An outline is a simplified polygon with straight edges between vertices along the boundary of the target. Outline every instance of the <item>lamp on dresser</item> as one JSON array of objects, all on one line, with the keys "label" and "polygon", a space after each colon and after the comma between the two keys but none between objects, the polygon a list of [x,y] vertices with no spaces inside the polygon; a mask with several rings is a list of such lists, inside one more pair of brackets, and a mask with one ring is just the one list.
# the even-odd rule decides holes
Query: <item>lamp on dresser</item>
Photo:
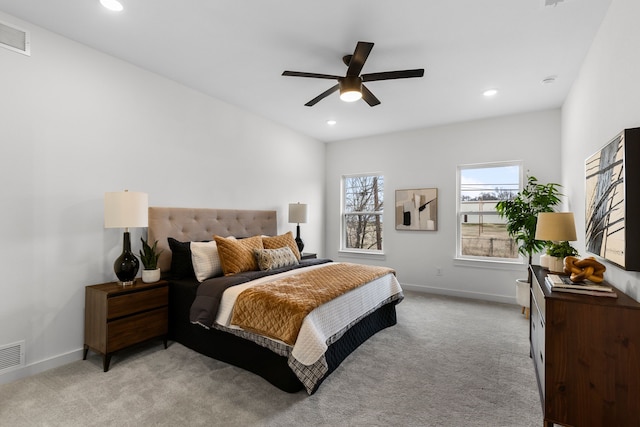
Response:
[{"label": "lamp on dresser", "polygon": [[139,262],[137,258],[131,250],[131,246],[129,228],[148,226],[148,194],[140,192],[130,192],[126,190],[122,192],[109,192],[105,193],[104,202],[104,224],[105,228],[124,228],[123,247],[123,253],[114,261],[114,270],[120,284],[124,286],[133,284],[139,268]]},{"label": "lamp on dresser", "polygon": [[551,241],[558,250],[562,256],[554,256],[552,252],[547,265],[542,265],[552,272],[563,272],[563,261],[565,256],[570,255],[577,255],[577,251],[570,246],[568,242],[577,240],[574,217],[573,212],[543,212],[538,214],[536,228],[535,239],[543,241]]},{"label": "lamp on dresser", "polygon": [[304,247],[304,243],[300,237],[300,223],[307,223],[308,218],[307,213],[307,204],[296,203],[294,204],[289,204],[289,210],[288,223],[297,223],[296,230],[296,236],[295,240],[297,245],[301,254]]}]

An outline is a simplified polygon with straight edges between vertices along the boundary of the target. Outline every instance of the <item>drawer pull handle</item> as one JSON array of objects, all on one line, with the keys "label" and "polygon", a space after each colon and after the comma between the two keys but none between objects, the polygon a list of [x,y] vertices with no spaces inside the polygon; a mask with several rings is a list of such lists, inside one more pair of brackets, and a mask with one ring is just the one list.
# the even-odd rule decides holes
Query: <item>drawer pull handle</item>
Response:
[{"label": "drawer pull handle", "polygon": [[540,351],[540,358],[541,362],[544,362],[542,353]]}]

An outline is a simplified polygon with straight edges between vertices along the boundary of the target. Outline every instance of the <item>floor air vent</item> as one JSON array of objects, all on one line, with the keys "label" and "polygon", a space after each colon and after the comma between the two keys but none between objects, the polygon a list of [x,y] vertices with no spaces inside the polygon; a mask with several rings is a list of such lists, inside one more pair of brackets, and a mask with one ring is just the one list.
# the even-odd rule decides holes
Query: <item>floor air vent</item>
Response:
[{"label": "floor air vent", "polygon": [[0,22],[0,46],[16,52],[30,56],[30,37],[28,32],[2,22]]},{"label": "floor air vent", "polygon": [[24,349],[25,341],[21,341],[19,342],[3,346],[0,347],[0,375],[6,371],[16,367],[23,366],[25,365]]}]

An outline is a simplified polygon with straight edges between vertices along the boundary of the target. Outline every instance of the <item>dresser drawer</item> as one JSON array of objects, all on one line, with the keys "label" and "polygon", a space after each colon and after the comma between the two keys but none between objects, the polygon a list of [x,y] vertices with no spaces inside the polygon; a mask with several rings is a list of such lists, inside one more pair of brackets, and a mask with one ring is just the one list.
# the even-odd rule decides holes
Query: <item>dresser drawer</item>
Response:
[{"label": "dresser drawer", "polygon": [[113,319],[131,314],[168,305],[168,286],[162,286],[162,287],[119,295],[108,298],[107,319]]},{"label": "dresser drawer", "polygon": [[107,348],[106,352],[110,353],[137,343],[166,334],[168,330],[168,307],[158,309],[109,322],[107,329]]},{"label": "dresser drawer", "polygon": [[533,276],[531,289],[532,293],[532,298],[536,303],[539,309],[541,315],[544,320],[546,317],[546,304],[543,291],[542,292],[541,286],[547,286],[544,284],[540,284],[535,276]]},{"label": "dresser drawer", "polygon": [[539,307],[535,298],[531,298],[533,303],[530,311],[531,319],[530,318],[531,355],[540,383],[540,390],[544,401],[545,387],[545,359],[546,355],[545,350],[545,324]]}]

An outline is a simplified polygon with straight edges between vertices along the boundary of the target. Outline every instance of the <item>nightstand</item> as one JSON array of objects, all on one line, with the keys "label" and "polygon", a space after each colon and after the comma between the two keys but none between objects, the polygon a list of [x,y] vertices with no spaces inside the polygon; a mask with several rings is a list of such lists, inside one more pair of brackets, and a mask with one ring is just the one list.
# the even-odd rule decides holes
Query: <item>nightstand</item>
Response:
[{"label": "nightstand", "polygon": [[301,260],[308,259],[315,259],[317,258],[317,254],[315,253],[303,253],[305,252],[301,253]]},{"label": "nightstand", "polygon": [[167,348],[168,318],[168,282],[163,280],[153,283],[144,283],[139,280],[133,285],[124,287],[115,282],[94,285],[85,287],[85,332],[83,361],[90,350],[103,355],[103,362],[104,372],[108,371],[111,357],[114,352],[154,338],[163,338],[165,349]]}]

